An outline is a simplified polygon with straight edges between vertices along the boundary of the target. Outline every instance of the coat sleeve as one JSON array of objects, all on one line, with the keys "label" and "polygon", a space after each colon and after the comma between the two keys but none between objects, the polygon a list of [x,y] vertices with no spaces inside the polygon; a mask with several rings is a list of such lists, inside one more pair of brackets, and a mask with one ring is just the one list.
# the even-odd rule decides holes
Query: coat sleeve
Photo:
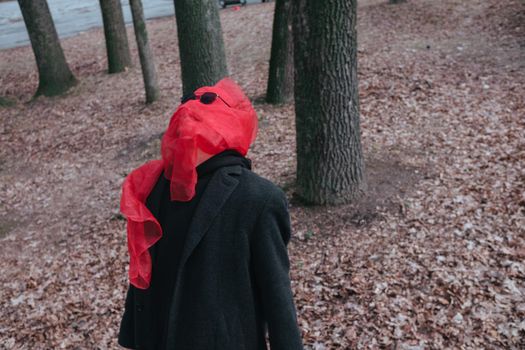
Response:
[{"label": "coat sleeve", "polygon": [[135,348],[134,339],[134,329],[135,325],[134,318],[134,295],[133,286],[129,284],[128,290],[126,295],[125,308],[124,314],[121,321],[120,328],[118,336],[118,344],[125,348],[131,349]]},{"label": "coat sleeve", "polygon": [[261,297],[263,314],[267,323],[271,350],[299,350],[303,349],[296,313],[289,274],[290,263],[287,250],[287,246],[291,236],[291,227],[287,200],[283,191],[279,190],[268,198],[257,220],[251,243],[253,264],[256,284]]}]

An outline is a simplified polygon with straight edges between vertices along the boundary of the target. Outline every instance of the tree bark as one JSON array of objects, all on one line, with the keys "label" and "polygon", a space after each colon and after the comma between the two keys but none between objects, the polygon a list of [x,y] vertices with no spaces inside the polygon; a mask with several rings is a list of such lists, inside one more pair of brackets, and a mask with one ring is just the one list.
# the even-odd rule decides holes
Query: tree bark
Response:
[{"label": "tree bark", "polygon": [[46,0],[18,0],[34,53],[39,73],[39,85],[35,96],[42,95],[50,96],[62,94],[77,83],[77,81],[68,66],[62,49],[59,40]]},{"label": "tree bark", "polygon": [[106,45],[108,62],[108,74],[116,73],[124,71],[127,67],[131,66],[131,60],[125,24],[120,0],[99,0],[103,19]]},{"label": "tree bark", "polygon": [[291,21],[292,17],[290,12],[291,4],[290,0],[277,0],[275,6],[271,55],[266,99],[268,103],[278,104],[289,101],[293,95],[293,44],[291,26]]},{"label": "tree bark", "polygon": [[294,40],[296,132],[297,162],[297,195],[307,203],[316,204],[339,204],[351,202],[366,189],[366,185],[360,135],[357,69],[356,0],[297,0],[294,4],[293,36]]},{"label": "tree bark", "polygon": [[151,103],[158,99],[159,95],[159,90],[157,76],[152,52],[149,44],[143,8],[141,0],[129,0],[132,14],[135,34],[138,48],[146,94],[146,103]]},{"label": "tree bark", "polygon": [[176,17],[180,56],[183,87],[183,94],[185,95],[202,86],[213,85],[228,74],[220,20],[216,0],[175,0]]}]

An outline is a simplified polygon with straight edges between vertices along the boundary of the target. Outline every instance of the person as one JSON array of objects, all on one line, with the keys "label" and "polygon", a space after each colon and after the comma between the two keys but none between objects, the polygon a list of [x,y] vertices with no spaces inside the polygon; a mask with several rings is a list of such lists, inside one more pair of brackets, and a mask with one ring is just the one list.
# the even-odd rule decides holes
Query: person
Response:
[{"label": "person", "polygon": [[130,256],[129,275],[130,284],[127,293],[118,338],[119,345],[132,349],[214,350],[254,350],[267,349],[267,339],[272,350],[298,350],[303,348],[289,276],[290,264],[287,249],[291,236],[291,226],[286,195],[278,186],[251,171],[251,161],[246,155],[257,134],[257,116],[250,102],[238,85],[226,77],[213,86],[199,88],[184,99],[172,117],[161,143],[162,159],[150,161],[130,173],[124,181],[121,200],[121,211],[127,220],[128,251]]}]

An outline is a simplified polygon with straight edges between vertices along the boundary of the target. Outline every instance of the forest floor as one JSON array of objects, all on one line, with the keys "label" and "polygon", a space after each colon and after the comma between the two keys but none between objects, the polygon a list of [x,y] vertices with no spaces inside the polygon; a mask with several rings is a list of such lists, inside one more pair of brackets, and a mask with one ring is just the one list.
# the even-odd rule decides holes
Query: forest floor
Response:
[{"label": "forest floor", "polygon": [[[290,196],[293,237],[289,247],[293,288],[306,349],[524,349],[525,341],[525,2],[521,0],[411,0],[399,5],[388,5],[385,1],[361,2],[358,11],[359,67],[362,138],[369,184],[368,195],[355,204],[335,207],[302,207],[292,199],[295,171],[294,105],[273,106],[263,103],[270,50],[273,3],[248,6],[238,11],[220,11],[231,74],[254,102],[260,121],[259,136],[248,155],[253,161],[253,170],[283,187]],[[11,106],[0,108],[0,333],[0,349],[114,349],[127,285],[127,249],[124,223],[118,213],[121,184],[126,174],[146,160],[158,158],[159,138],[182,95],[175,25],[173,17],[148,21],[160,79],[163,98],[152,106],[145,106],[139,63],[123,74],[107,76],[103,32],[100,28],[62,41],[66,56],[80,83],[64,97],[30,99],[37,86],[37,73],[31,48],[25,47],[0,51],[0,95],[11,102]]]}]

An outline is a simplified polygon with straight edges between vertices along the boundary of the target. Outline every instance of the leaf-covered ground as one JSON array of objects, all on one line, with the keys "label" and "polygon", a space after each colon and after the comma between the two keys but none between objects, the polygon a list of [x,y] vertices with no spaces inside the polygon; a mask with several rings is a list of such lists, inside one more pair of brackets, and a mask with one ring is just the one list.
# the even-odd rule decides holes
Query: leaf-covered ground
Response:
[{"label": "leaf-covered ground", "polygon": [[[301,206],[292,199],[295,167],[294,105],[275,107],[261,103],[265,89],[270,46],[273,3],[248,6],[238,11],[221,11],[230,71],[254,102],[260,121],[260,134],[248,156],[253,159],[254,170],[285,188],[290,196],[294,235],[289,247],[292,269],[291,273],[299,320],[307,349],[524,349],[525,341],[525,3],[521,0],[414,0],[398,5],[362,0],[358,13],[359,59],[362,141],[365,153],[369,187],[368,195],[353,205],[321,208]],[[156,105],[145,107],[138,61],[127,73],[107,76],[103,33],[100,28],[62,41],[68,61],[81,82],[66,97],[30,99],[37,86],[37,73],[30,47],[0,51],[0,95],[15,105],[0,108],[0,303],[0,349],[114,349],[127,284],[125,224],[118,215],[120,187],[125,175],[144,161],[158,157],[159,137],[180,100],[181,86],[174,18],[165,18],[148,22],[164,96]]]}]

